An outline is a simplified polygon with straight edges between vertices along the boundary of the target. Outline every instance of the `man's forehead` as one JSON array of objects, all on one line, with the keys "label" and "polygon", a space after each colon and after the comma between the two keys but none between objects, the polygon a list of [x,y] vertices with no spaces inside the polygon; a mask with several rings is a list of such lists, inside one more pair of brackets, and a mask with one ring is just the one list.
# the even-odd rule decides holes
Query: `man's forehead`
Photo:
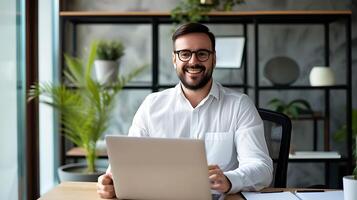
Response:
[{"label": "man's forehead", "polygon": [[174,45],[177,48],[192,48],[196,49],[198,48],[211,49],[211,43],[210,39],[208,35],[204,33],[191,33],[187,34],[180,36],[175,40]]}]

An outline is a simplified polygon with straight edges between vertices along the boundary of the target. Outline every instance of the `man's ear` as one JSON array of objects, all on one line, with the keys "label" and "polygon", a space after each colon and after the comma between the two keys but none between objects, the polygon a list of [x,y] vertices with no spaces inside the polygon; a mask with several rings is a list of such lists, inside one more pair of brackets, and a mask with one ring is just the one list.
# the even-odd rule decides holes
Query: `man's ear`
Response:
[{"label": "man's ear", "polygon": [[212,60],[213,68],[217,67],[216,66],[216,51],[214,51],[213,56],[213,62]]},{"label": "man's ear", "polygon": [[174,53],[172,53],[172,62],[174,66],[175,70],[177,68],[176,61],[176,57]]}]

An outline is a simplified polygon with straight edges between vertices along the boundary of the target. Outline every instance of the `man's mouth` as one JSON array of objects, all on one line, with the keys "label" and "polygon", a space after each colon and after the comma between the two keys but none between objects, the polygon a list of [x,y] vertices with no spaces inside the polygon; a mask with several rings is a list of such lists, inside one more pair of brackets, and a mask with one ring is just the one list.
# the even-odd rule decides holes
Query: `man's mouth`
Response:
[{"label": "man's mouth", "polygon": [[187,67],[185,68],[185,72],[192,74],[198,74],[204,71],[204,67],[200,66],[195,66],[193,67]]}]

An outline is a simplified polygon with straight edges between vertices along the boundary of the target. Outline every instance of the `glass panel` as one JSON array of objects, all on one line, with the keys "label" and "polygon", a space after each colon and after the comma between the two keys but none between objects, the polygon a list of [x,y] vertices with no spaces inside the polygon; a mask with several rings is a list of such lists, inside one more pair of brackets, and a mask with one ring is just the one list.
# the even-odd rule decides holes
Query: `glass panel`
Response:
[{"label": "glass panel", "polygon": [[[265,52],[259,54],[260,77],[259,84],[262,86],[272,85],[274,82],[283,83],[292,81],[291,85],[310,85],[308,76],[313,66],[320,65],[324,65],[324,37],[323,26],[319,25],[308,25],[310,26],[305,25],[264,25],[260,26],[259,31],[259,52]],[[278,77],[272,79],[267,77]],[[284,74],[283,69],[287,70]],[[296,64],[299,67],[295,67]],[[297,79],[294,78],[296,75]]]},{"label": "glass panel", "polygon": [[112,119],[110,123],[110,126],[107,131],[106,134],[114,134],[127,135],[130,127],[132,123],[133,118],[137,110],[147,95],[151,93],[151,90],[123,90],[118,96],[114,110]]},{"label": "glass panel", "polygon": [[172,53],[173,49],[171,37],[176,27],[172,25],[160,25],[159,28],[159,83],[162,84],[174,84],[178,83],[179,80],[176,74],[174,67],[172,63]]},{"label": "glass panel", "polygon": [[0,34],[0,89],[3,98],[0,98],[0,125],[1,139],[0,144],[1,148],[0,155],[1,160],[0,167],[0,199],[18,199],[22,197],[18,194],[25,196],[25,191],[18,189],[25,187],[19,180],[26,179],[24,172],[23,145],[21,145],[24,136],[23,131],[25,125],[22,118],[24,113],[24,102],[23,81],[21,78],[24,71],[23,59],[22,55],[24,50],[23,33],[24,28],[22,12],[20,12],[21,6],[21,1],[0,1],[0,14],[1,12],[0,25],[1,29]]},{"label": "glass panel", "polygon": [[[213,74],[214,79],[221,83],[222,84],[243,84],[244,70],[243,68],[236,69],[232,69],[216,68]],[[243,26],[239,24],[217,24],[213,25],[211,24],[207,24],[210,30],[214,33],[216,37],[237,36],[243,36]],[[222,59],[219,57],[217,57],[217,60]]]}]

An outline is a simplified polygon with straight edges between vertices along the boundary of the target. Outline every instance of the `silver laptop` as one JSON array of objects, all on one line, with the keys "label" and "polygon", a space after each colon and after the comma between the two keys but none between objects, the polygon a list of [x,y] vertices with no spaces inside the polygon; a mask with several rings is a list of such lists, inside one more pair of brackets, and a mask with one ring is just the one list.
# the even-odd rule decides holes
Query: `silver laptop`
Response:
[{"label": "silver laptop", "polygon": [[205,151],[204,141],[191,139],[146,138],[119,136],[107,136],[106,138],[109,160],[111,167],[116,194],[119,199],[164,199],[207,200],[212,198],[209,186],[207,161]]}]

